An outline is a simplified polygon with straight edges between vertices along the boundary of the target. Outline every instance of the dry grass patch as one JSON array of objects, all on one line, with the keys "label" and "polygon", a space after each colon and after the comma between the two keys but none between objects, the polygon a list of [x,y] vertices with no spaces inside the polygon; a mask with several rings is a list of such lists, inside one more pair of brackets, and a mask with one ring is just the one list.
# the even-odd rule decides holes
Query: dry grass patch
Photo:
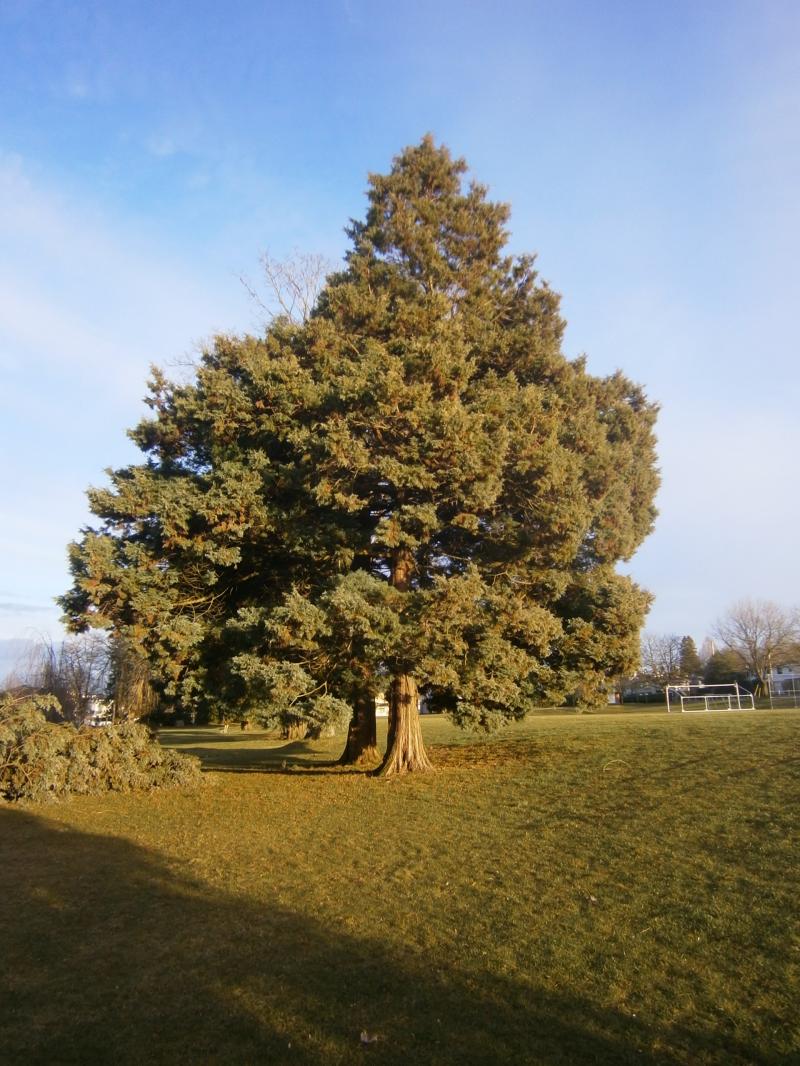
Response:
[{"label": "dry grass patch", "polygon": [[[799,714],[683,716],[550,716],[530,719],[486,743],[464,738],[439,719],[423,721],[437,773],[388,782],[331,766],[342,740],[287,745],[260,735],[223,736],[210,730],[170,732],[169,742],[203,757],[207,784],[195,792],[83,798],[36,813],[0,809],[0,901],[4,922],[6,1023],[0,1041],[3,1062],[148,1062],[457,1063],[788,1063],[798,1048],[797,844],[800,821]],[[362,1046],[362,1030],[379,1039]]]}]

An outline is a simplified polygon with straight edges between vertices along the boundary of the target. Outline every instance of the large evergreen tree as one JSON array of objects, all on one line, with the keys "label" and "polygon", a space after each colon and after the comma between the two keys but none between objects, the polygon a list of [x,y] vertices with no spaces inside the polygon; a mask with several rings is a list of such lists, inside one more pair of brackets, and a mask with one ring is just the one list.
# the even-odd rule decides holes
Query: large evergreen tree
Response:
[{"label": "large evergreen tree", "polygon": [[532,258],[505,255],[507,207],[489,202],[482,185],[464,186],[465,165],[427,138],[398,156],[388,176],[371,176],[366,219],[350,226],[351,247],[342,270],[329,278],[307,323],[277,320],[262,339],[222,339],[205,355],[194,383],[178,387],[156,376],[150,401],[155,414],[133,434],[148,462],[113,474],[111,489],[92,494],[92,507],[105,524],[73,547],[74,588],[63,601],[74,628],[93,619],[117,627],[147,652],[164,684],[179,697],[322,723],[348,705],[354,710],[347,755],[355,760],[374,746],[374,696],[388,689],[391,715],[384,773],[427,768],[416,708],[420,686],[435,692],[461,725],[489,728],[524,713],[534,700],[595,699],[609,677],[630,670],[638,656],[638,636],[649,598],[614,566],[631,555],[653,524],[655,407],[621,373],[600,380],[562,355],[559,299],[537,276]]},{"label": "large evergreen tree", "polygon": [[313,481],[305,442],[316,408],[316,387],[292,354],[293,324],[280,320],[263,339],[219,337],[203,355],[193,382],[174,384],[155,370],[147,402],[154,413],[130,434],[146,455],[146,462],[110,473],[110,488],[89,490],[91,509],[103,522],[99,528],[85,530],[80,543],[70,546],[74,586],[61,600],[69,627],[78,630],[88,625],[111,627],[136,651],[147,658],[164,695],[186,711],[225,716],[253,716],[291,728],[296,722],[322,722],[342,707],[298,669],[280,674],[276,691],[258,692],[236,671],[237,655],[247,648],[235,620],[254,603],[263,610],[280,605],[284,593],[293,588],[304,593],[337,563],[337,553],[346,548],[346,530],[323,518],[309,488]]}]

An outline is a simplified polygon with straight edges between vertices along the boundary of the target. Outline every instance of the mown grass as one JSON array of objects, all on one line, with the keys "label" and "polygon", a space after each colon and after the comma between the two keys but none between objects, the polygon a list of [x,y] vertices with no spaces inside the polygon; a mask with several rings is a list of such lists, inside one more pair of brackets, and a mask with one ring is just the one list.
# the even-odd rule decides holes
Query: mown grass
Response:
[{"label": "mown grass", "polygon": [[387,781],[326,765],[343,741],[286,745],[262,735],[170,730],[165,742],[200,754],[208,770],[203,787],[191,793],[89,797],[46,808],[0,808],[0,911],[4,928],[0,1060],[5,1063],[563,1063],[787,1063],[800,1061],[797,844],[800,837],[800,713],[690,715],[533,716],[498,738],[476,742],[435,717],[423,721],[437,773]]}]

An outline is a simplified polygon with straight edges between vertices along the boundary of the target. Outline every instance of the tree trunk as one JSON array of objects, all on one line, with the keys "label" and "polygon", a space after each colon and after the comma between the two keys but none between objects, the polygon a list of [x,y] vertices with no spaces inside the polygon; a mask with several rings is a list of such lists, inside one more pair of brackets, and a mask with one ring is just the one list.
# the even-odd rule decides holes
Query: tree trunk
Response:
[{"label": "tree trunk", "polygon": [[381,776],[388,776],[410,772],[427,772],[433,769],[425,751],[422,735],[418,707],[418,689],[413,676],[409,674],[399,674],[392,679],[390,690],[389,709],[389,729],[386,755],[379,771]]},{"label": "tree trunk", "polygon": [[[414,771],[425,772],[433,769],[425,751],[419,717],[418,689],[414,677],[409,673],[397,673],[391,680],[389,703],[389,723],[387,749],[379,773],[382,777]],[[397,548],[392,559],[391,585],[406,593],[410,588],[415,565],[412,553],[406,548]]]},{"label": "tree trunk", "polygon": [[298,719],[291,719],[284,725],[283,732],[284,738],[290,741],[296,741],[305,739],[308,732],[308,727],[306,722]]},{"label": "tree trunk", "polygon": [[346,746],[339,760],[339,765],[362,765],[376,762],[381,758],[377,748],[376,731],[375,700],[371,694],[357,697],[354,705],[352,718],[349,725]]}]

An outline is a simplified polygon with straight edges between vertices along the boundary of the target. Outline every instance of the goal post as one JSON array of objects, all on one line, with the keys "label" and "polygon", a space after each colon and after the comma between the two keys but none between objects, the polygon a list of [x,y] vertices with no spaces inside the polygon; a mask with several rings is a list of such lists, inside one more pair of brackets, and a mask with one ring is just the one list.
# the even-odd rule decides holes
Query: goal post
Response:
[{"label": "goal post", "polygon": [[735,682],[724,684],[694,685],[667,685],[665,690],[668,713],[679,710],[681,713],[740,710],[756,710],[753,694]]}]

